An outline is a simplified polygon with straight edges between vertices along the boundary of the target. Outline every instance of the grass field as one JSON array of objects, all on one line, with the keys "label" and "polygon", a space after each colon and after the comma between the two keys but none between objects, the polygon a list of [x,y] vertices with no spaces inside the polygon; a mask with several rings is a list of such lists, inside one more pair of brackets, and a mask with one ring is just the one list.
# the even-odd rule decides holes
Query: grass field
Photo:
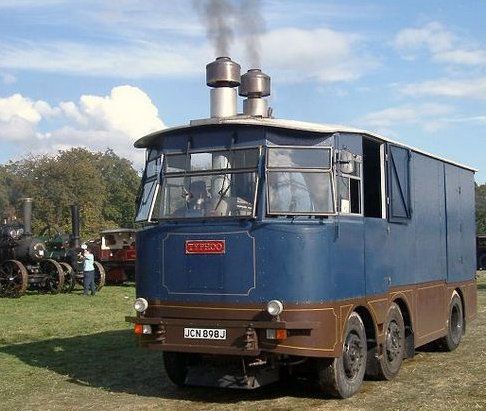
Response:
[{"label": "grass field", "polygon": [[418,352],[414,359],[406,361],[398,377],[390,382],[366,381],[360,393],[351,399],[337,401],[323,398],[316,390],[301,382],[292,386],[274,385],[250,392],[228,390],[193,388],[178,389],[171,385],[163,371],[161,353],[150,352],[137,348],[129,326],[124,321],[124,316],[132,314],[134,287],[106,287],[95,297],[85,297],[76,292],[69,295],[39,295],[34,293],[18,299],[0,299],[0,410],[129,409],[204,410],[237,409],[267,410],[306,409],[326,410],[427,409],[433,410],[486,409],[486,275],[479,278],[478,319],[468,325],[468,332],[460,347],[453,353]]}]

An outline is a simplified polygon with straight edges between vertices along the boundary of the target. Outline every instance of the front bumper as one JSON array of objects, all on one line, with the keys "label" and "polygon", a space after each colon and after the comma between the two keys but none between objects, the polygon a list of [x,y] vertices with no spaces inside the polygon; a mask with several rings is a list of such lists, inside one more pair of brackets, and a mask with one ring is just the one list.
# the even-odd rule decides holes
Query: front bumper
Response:
[{"label": "front bumper", "polygon": [[[140,345],[152,349],[176,352],[248,356],[258,356],[262,351],[271,352],[283,352],[278,348],[280,341],[266,339],[266,329],[286,330],[290,339],[294,335],[311,334],[312,330],[320,326],[320,322],[308,321],[280,321],[220,320],[177,318],[138,317],[126,317],[127,322],[152,326],[152,333],[140,335]],[[226,329],[226,340],[190,339],[184,338],[184,328],[201,328]]]}]

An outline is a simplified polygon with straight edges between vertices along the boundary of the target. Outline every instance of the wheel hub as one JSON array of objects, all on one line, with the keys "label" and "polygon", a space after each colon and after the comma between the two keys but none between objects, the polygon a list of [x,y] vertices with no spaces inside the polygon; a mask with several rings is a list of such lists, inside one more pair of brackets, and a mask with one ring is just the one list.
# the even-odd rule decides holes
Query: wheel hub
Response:
[{"label": "wheel hub", "polygon": [[344,345],[343,360],[343,364],[345,373],[348,378],[351,379],[355,378],[358,374],[362,367],[363,357],[363,346],[359,337],[355,334],[350,333],[347,337]]},{"label": "wheel hub", "polygon": [[386,334],[386,348],[387,358],[392,362],[400,355],[402,346],[401,345],[401,341],[400,330],[398,325],[395,321],[391,321],[388,326]]}]

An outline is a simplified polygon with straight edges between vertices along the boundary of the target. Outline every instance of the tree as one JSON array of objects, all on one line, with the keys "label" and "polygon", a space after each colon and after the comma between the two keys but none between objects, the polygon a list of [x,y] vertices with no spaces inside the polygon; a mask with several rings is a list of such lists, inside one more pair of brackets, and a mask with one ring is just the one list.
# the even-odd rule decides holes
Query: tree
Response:
[{"label": "tree", "polygon": [[486,183],[480,185],[476,185],[476,228],[478,234],[486,234]]},{"label": "tree", "polygon": [[135,198],[140,180],[130,161],[119,157],[111,150],[95,153],[83,148],[74,148],[69,150],[59,151],[56,156],[49,155],[31,156],[16,162],[11,162],[0,169],[0,207],[5,211],[8,206],[17,205],[21,197],[33,197],[34,203],[33,230],[38,232],[47,225],[60,227],[64,232],[70,232],[70,204],[79,204],[81,208],[81,233],[83,238],[91,238],[97,236],[102,229],[121,226],[132,227],[135,213]]}]

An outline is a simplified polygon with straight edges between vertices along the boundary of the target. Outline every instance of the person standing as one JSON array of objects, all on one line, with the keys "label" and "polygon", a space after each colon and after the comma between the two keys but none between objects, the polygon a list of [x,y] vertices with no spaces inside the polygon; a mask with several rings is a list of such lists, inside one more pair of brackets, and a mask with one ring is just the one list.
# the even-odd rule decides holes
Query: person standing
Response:
[{"label": "person standing", "polygon": [[81,248],[83,249],[83,270],[84,276],[83,280],[84,290],[84,295],[88,295],[91,288],[91,294],[93,297],[96,293],[96,287],[94,279],[95,272],[94,263],[94,256],[91,252],[86,244],[82,244]]}]

